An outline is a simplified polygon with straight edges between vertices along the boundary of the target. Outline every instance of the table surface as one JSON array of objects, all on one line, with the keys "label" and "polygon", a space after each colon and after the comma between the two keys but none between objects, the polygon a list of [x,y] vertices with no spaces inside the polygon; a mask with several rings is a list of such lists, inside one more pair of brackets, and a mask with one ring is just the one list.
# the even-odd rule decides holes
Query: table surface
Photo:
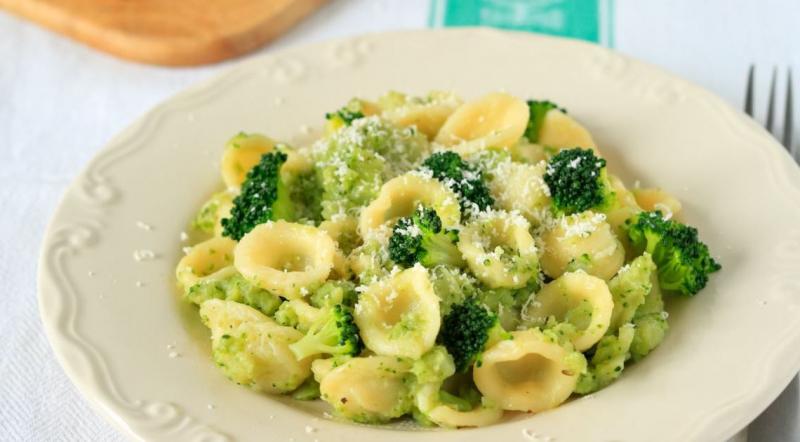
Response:
[{"label": "table surface", "polygon": [[[46,339],[39,318],[36,297],[37,258],[44,229],[65,188],[106,141],[149,108],[191,84],[220,72],[237,61],[202,68],[174,69],[139,65],[111,58],[0,12],[0,177],[0,205],[7,209],[0,223],[0,276],[5,289],[3,306],[6,313],[0,322],[0,417],[2,440],[123,440],[122,436],[91,409],[59,367]],[[748,63],[757,63],[762,74],[758,78],[759,90],[766,91],[771,66],[800,66],[800,32],[791,17],[800,17],[800,3],[787,1],[752,2],[725,0],[706,1],[673,0],[661,2],[617,2],[615,9],[615,47],[624,53],[660,65],[713,91],[738,107],[742,101]],[[429,0],[337,0],[259,53],[266,53],[292,45],[348,35],[387,30],[425,27],[428,22]],[[798,401],[800,386],[796,378],[779,398],[749,429],[749,441],[800,441]],[[763,113],[766,106],[763,92],[756,109]]]}]

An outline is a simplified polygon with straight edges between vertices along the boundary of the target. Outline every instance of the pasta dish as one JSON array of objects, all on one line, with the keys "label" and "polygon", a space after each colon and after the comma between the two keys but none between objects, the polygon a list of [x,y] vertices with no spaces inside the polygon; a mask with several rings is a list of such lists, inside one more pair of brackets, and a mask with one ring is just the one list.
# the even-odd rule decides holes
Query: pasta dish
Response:
[{"label": "pasta dish", "polygon": [[421,425],[456,428],[488,425],[500,421],[505,411],[540,412],[608,386],[623,374],[625,368],[655,350],[668,334],[668,317],[663,300],[670,296],[692,297],[706,286],[710,274],[720,269],[695,229],[683,222],[681,202],[661,188],[627,187],[611,170],[588,130],[562,108],[549,101],[526,100],[499,91],[465,102],[453,93],[434,91],[419,97],[392,91],[374,101],[355,99],[325,116],[324,134],[311,145],[293,147],[260,134],[238,133],[223,147],[221,165],[222,189],[208,198],[190,224],[201,240],[187,248],[175,274],[184,300],[199,306],[199,318],[210,329],[213,360],[224,375],[239,385],[262,392],[328,402],[337,417],[363,423],[384,423],[408,415]]}]

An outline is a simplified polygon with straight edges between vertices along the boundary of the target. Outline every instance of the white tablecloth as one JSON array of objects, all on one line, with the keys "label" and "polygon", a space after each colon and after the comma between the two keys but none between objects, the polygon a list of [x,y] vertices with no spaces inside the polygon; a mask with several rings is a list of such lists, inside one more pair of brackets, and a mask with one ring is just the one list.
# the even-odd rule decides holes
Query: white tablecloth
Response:
[{"label": "white tablecloth", "polygon": [[[0,208],[0,278],[4,292],[0,297],[0,356],[0,439],[32,441],[59,440],[119,440],[123,437],[92,411],[61,370],[45,338],[38,315],[35,284],[38,253],[43,231],[65,187],[106,141],[149,108],[192,83],[215,74],[236,61],[210,67],[187,69],[168,69],[135,64],[111,58],[0,12]],[[746,66],[753,61],[768,69],[775,63],[800,65],[800,32],[797,27],[800,8],[798,2],[713,0],[702,4],[693,0],[643,2],[619,1],[616,5],[616,47],[623,52],[663,66],[714,91],[738,106],[742,99]],[[330,4],[261,53],[284,47],[339,36],[392,29],[425,27],[428,22],[428,0],[339,0]],[[773,407],[751,426],[750,440],[800,441],[798,402],[799,387],[796,379]],[[764,88],[767,75],[760,76]]]}]

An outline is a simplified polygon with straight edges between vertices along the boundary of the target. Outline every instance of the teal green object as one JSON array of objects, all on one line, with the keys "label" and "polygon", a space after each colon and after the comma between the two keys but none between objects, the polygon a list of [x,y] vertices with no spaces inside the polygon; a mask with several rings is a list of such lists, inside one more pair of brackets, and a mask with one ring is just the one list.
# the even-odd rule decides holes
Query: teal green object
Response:
[{"label": "teal green object", "polygon": [[580,39],[603,44],[607,46],[613,46],[613,0],[432,0],[431,5],[430,26],[435,27],[486,26],[504,29],[533,32]]}]

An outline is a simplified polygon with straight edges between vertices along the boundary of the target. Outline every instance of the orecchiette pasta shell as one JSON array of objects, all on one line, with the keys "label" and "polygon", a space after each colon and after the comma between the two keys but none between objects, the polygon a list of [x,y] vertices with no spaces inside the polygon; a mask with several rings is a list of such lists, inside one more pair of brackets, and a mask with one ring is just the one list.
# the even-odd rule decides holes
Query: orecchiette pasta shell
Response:
[{"label": "orecchiette pasta shell", "polygon": [[215,237],[191,247],[188,252],[179,262],[176,269],[176,277],[180,285],[186,289],[198,283],[207,278],[213,278],[227,276],[236,271],[230,267],[233,263],[233,253],[236,242],[229,238],[223,237]]},{"label": "orecchiette pasta shell", "polygon": [[503,411],[499,406],[483,404],[472,410],[466,411],[460,411],[439,402],[439,384],[434,383],[419,388],[415,396],[415,402],[418,409],[423,412],[425,416],[439,426],[456,428],[471,427],[478,427],[490,425],[500,420],[503,415]]},{"label": "orecchiette pasta shell", "polygon": [[360,234],[365,237],[382,226],[386,226],[397,219],[411,215],[418,205],[422,204],[435,210],[440,218],[444,227],[453,227],[458,225],[460,221],[460,208],[457,196],[449,189],[437,180],[417,173],[408,173],[389,180],[382,186],[378,195],[361,213],[359,223]]},{"label": "orecchiette pasta shell", "polygon": [[566,273],[543,287],[535,296],[534,301],[527,304],[525,315],[534,321],[543,324],[549,316],[553,316],[559,321],[564,321],[566,316],[569,311],[586,303],[591,307],[590,321],[579,329],[572,342],[576,350],[583,351],[588,349],[603,337],[609,327],[613,310],[613,298],[605,281],[580,271]]},{"label": "orecchiette pasta shell", "polygon": [[418,265],[371,285],[360,295],[355,310],[355,321],[360,330],[365,346],[377,354],[383,355],[407,357],[416,359],[433,347],[441,323],[439,304],[439,299],[435,293],[427,272],[423,267]]},{"label": "orecchiette pasta shell", "polygon": [[330,370],[321,378],[320,385],[321,397],[333,406],[336,411],[343,416],[361,422],[381,422],[398,417],[410,411],[411,401],[408,388],[404,382],[404,378],[410,369],[410,364],[401,358],[383,356],[354,357],[341,365]]},{"label": "orecchiette pasta shell", "polygon": [[402,102],[383,111],[382,116],[387,119],[402,127],[414,126],[430,140],[434,138],[447,119],[463,102],[454,94],[444,93],[431,94],[430,99],[424,101],[418,100],[410,100],[405,97],[402,98]]},{"label": "orecchiette pasta shell", "polygon": [[553,278],[557,278],[574,265],[590,274],[607,280],[615,275],[624,262],[625,256],[625,249],[612,231],[604,214],[599,214],[588,211],[582,213],[561,217],[542,236],[544,252],[541,258],[542,268],[547,275]]},{"label": "orecchiette pasta shell", "polygon": [[529,231],[529,224],[524,218],[502,212],[478,219],[463,228],[459,233],[458,247],[471,270],[477,278],[492,288],[517,288],[524,287],[530,279],[538,273],[538,262],[537,251],[534,240]]},{"label": "orecchiette pasta shell", "polygon": [[452,113],[438,132],[435,141],[446,146],[453,146],[464,153],[473,152],[487,147],[506,148],[516,143],[523,134],[526,128],[529,116],[529,108],[525,102],[506,93],[496,92],[486,95],[474,101],[463,104]]},{"label": "orecchiette pasta shell", "polygon": [[665,216],[678,218],[682,209],[682,205],[679,200],[669,193],[659,188],[637,188],[632,191],[638,205],[645,211],[651,211],[660,210]]},{"label": "orecchiette pasta shell", "polygon": [[273,150],[276,142],[260,134],[250,134],[240,133],[227,142],[221,162],[221,172],[224,183],[230,189],[238,189],[244,181],[247,174],[260,160],[263,155]]},{"label": "orecchiette pasta shell", "polygon": [[334,263],[332,279],[346,279],[352,274],[347,256],[360,242],[360,237],[358,236],[357,229],[358,224],[356,218],[347,216],[349,217],[342,217],[332,220],[325,220],[317,227],[321,230],[327,233],[337,243],[337,247],[334,257]]},{"label": "orecchiette pasta shell", "polygon": [[212,341],[217,339],[227,332],[236,328],[243,323],[250,322],[271,322],[272,320],[256,309],[246,305],[237,302],[217,299],[209,299],[201,304],[199,313],[202,320],[206,326],[210,329]]},{"label": "orecchiette pasta shell", "polygon": [[358,220],[354,217],[346,216],[330,220],[322,221],[318,227],[327,233],[338,245],[343,252],[347,254],[355,247],[360,244],[361,240],[358,234]]},{"label": "orecchiette pasta shell", "polygon": [[298,361],[288,347],[304,335],[293,328],[281,326],[251,307],[231,301],[215,300],[205,301],[201,306],[200,313],[212,333],[212,349],[215,360],[228,377],[239,384],[268,393],[285,393],[296,389],[311,373],[311,357]]},{"label": "orecchiette pasta shell", "polygon": [[316,287],[325,281],[333,268],[336,245],[328,234],[311,226],[280,221],[258,225],[242,238],[234,250],[234,265],[242,275],[262,288],[289,299],[303,298],[303,293]]},{"label": "orecchiette pasta shell", "polygon": [[596,145],[590,133],[580,124],[570,116],[556,109],[551,109],[545,116],[539,133],[538,142],[541,145],[560,149],[577,147],[590,148],[597,151]]},{"label": "orecchiette pasta shell", "polygon": [[510,147],[509,149],[513,159],[520,162],[530,164],[536,164],[549,159],[548,150],[546,147],[539,144],[531,143],[526,138],[522,138],[519,142]]},{"label": "orecchiette pasta shell", "polygon": [[486,398],[495,402],[503,409],[531,412],[537,412],[556,407],[567,399],[574,390],[580,373],[573,371],[567,360],[570,352],[553,340],[549,339],[536,329],[512,332],[513,339],[501,341],[483,353],[481,365],[474,368],[473,378],[477,387]]},{"label": "orecchiette pasta shell", "polygon": [[548,214],[550,202],[549,190],[543,178],[546,168],[546,162],[541,162],[535,165],[531,164],[525,164],[509,161],[503,161],[492,171],[497,177],[489,182],[489,187],[497,205],[501,208],[508,211],[517,211],[527,219],[533,226],[538,226]]}]

